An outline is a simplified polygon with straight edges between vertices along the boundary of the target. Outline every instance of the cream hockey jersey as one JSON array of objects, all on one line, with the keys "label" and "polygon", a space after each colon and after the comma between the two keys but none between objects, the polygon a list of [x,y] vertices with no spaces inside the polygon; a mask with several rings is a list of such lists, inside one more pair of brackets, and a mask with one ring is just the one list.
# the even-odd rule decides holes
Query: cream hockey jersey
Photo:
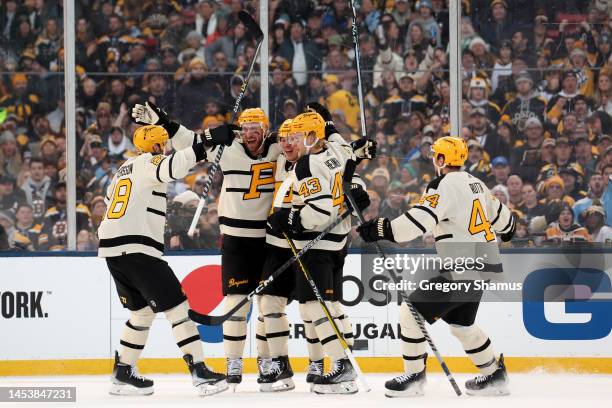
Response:
[{"label": "cream hockey jersey", "polygon": [[[336,143],[327,143],[325,150],[315,154],[310,154],[299,159],[291,173],[295,180],[292,195],[292,207],[300,210],[300,219],[305,231],[292,237],[296,246],[299,250],[306,244],[313,239],[335,219],[343,214],[347,209],[342,185],[345,166],[348,158],[354,159],[349,146]],[[349,216],[331,231],[320,241],[312,249],[336,251],[343,249],[346,244],[347,235],[351,227],[351,220]]]},{"label": "cream hockey jersey", "polygon": [[[221,233],[239,237],[262,238],[266,236],[266,229],[267,217],[271,208],[274,194],[276,161],[280,152],[279,145],[275,143],[274,138],[268,138],[265,142],[262,154],[255,156],[251,155],[243,144],[236,138],[230,146],[226,146],[221,157],[220,166],[224,177],[219,200],[218,214]],[[173,147],[176,142],[183,143],[194,143],[199,135],[181,126],[172,139]],[[215,159],[219,146],[206,150],[206,160],[211,162]]]},{"label": "cream hockey jersey", "polygon": [[186,143],[176,142],[175,148],[184,148],[168,156],[146,153],[127,160],[116,172],[107,190],[105,199],[107,211],[98,231],[99,241],[98,257],[112,257],[132,253],[141,253],[160,258],[164,249],[164,232],[166,221],[166,195],[167,183],[184,177],[197,162],[194,147],[185,147],[192,145],[193,137]]},{"label": "cream hockey jersey", "polygon": [[[347,160],[354,160],[352,149],[348,143],[342,138],[340,134],[335,133],[329,136],[327,147],[331,154],[336,155],[339,160],[344,166]],[[278,158],[276,166],[275,178],[276,180],[274,197],[283,181],[290,177],[295,180],[294,166],[296,164],[288,162],[282,153]],[[277,247],[289,249],[289,246],[282,234],[274,235],[269,227],[266,236],[266,242]],[[287,192],[283,201],[282,208],[291,208],[294,194],[297,194],[298,188],[298,184],[294,180],[293,188]],[[343,223],[348,235],[351,225],[350,218],[346,218]],[[365,189],[365,185],[358,175],[353,175],[353,182],[361,184]],[[305,243],[299,244],[296,240],[296,246],[302,247]],[[318,233],[305,235],[311,235],[313,239]],[[308,213],[301,214],[301,218]],[[316,246],[315,249],[324,249]],[[334,237],[337,241],[340,237]],[[331,217],[327,222],[331,222]],[[326,223],[323,228],[327,227]]]},{"label": "cream hockey jersey", "polygon": [[[466,172],[460,171],[445,174],[431,181],[417,204],[397,218],[391,221],[391,225],[394,237],[397,242],[405,242],[410,241],[427,232],[433,232],[435,239],[438,256],[454,258],[481,257],[485,268],[484,272],[501,272],[501,262],[497,241],[496,233],[504,234],[510,231],[515,221],[510,209],[493,195],[482,181]],[[467,274],[464,278],[470,278]]]}]

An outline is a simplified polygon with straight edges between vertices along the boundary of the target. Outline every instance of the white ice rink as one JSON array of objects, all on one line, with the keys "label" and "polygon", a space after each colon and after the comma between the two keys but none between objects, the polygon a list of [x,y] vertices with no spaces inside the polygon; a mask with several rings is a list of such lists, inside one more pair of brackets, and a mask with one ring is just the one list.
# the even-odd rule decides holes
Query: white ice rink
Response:
[{"label": "white ice rink", "polygon": [[[529,374],[511,374],[511,395],[506,397],[470,397],[466,395],[456,397],[450,385],[442,374],[429,374],[425,397],[410,399],[391,399],[384,397],[384,383],[391,375],[373,374],[366,375],[374,391],[345,396],[322,396],[308,393],[303,374],[296,374],[296,390],[283,393],[265,394],[258,392],[254,374],[246,376],[237,393],[226,392],[214,396],[199,398],[187,375],[150,375],[155,382],[155,394],[147,397],[117,397],[108,395],[109,376],[22,377],[0,378],[0,386],[77,386],[77,403],[52,403],[52,407],[68,406],[97,407],[170,407],[197,406],[201,407],[290,408],[334,408],[381,407],[397,407],[492,408],[510,407],[515,408],[557,408],[561,407],[586,408],[612,407],[612,375],[581,375],[534,373]],[[0,404],[0,407],[5,406],[25,407],[42,405],[38,403]],[[462,374],[456,376],[460,386],[472,375]]]}]

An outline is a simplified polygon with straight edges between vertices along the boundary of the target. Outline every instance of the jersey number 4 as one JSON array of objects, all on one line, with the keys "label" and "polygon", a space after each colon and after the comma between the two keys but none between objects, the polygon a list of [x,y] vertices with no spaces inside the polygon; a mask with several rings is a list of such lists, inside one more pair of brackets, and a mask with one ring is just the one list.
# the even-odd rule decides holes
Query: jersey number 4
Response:
[{"label": "jersey number 4", "polygon": [[130,196],[132,185],[132,181],[128,178],[124,179],[120,179],[117,183],[114,190],[113,195],[113,199],[109,206],[107,214],[107,219],[116,219],[120,218],[125,214]]},{"label": "jersey number 4", "polygon": [[492,241],[495,237],[491,230],[491,225],[485,214],[483,210],[482,205],[479,199],[474,199],[472,208],[471,213],[470,221],[468,231],[473,235],[483,232],[485,233],[485,239],[488,241]]}]

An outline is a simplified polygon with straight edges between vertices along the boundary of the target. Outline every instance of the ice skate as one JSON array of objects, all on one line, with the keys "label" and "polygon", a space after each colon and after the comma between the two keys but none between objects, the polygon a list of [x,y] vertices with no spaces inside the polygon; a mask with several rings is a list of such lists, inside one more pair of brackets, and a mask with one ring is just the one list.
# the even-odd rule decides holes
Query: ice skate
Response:
[{"label": "ice skate", "polygon": [[310,391],[313,392],[314,385],[314,381],[319,377],[323,376],[324,370],[324,359],[313,361],[309,359],[309,365],[307,374],[306,378],[306,382],[310,384]]},{"label": "ice skate", "polygon": [[267,373],[268,375],[270,365],[273,359],[269,358],[262,358],[258,356],[257,359],[258,374],[258,378],[257,380],[259,384],[261,380]]},{"label": "ice skate", "polygon": [[228,389],[228,385],[226,381],[226,376],[220,373],[217,373],[209,369],[204,362],[193,363],[193,358],[189,353],[183,357],[187,364],[193,380],[193,384],[198,390],[199,395],[203,397],[219,393]]},{"label": "ice skate", "polygon": [[154,391],[153,388],[153,381],[142,376],[137,371],[136,366],[131,366],[120,362],[118,351],[115,351],[115,359],[113,371],[111,379],[112,384],[109,393],[112,395],[152,395]]},{"label": "ice skate", "polygon": [[227,358],[227,376],[226,380],[229,387],[231,387],[233,392],[237,391],[236,390],[236,386],[242,382],[243,361],[242,358],[232,359]]},{"label": "ice skate", "polygon": [[279,392],[293,390],[295,385],[292,379],[293,375],[293,372],[290,365],[288,356],[283,356],[272,359],[267,373],[258,379],[258,383],[260,383],[260,392]]},{"label": "ice skate", "polygon": [[353,394],[359,392],[355,381],[356,377],[356,374],[348,358],[344,358],[334,362],[333,368],[329,373],[315,379],[314,384],[313,391],[318,394]]},{"label": "ice skate", "polygon": [[496,371],[489,375],[483,376],[478,376],[472,380],[468,380],[465,385],[466,389],[466,394],[470,395],[493,396],[502,396],[510,394],[508,387],[509,381],[504,363],[503,354],[501,354],[498,361],[498,367]]}]

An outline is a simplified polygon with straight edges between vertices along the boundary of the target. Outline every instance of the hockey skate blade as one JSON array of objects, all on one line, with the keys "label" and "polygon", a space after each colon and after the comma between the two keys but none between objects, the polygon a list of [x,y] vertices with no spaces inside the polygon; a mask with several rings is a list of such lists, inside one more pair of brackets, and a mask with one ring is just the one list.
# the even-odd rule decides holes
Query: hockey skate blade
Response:
[{"label": "hockey skate blade", "polygon": [[214,383],[203,383],[197,386],[198,390],[199,397],[204,397],[209,396],[223,392],[229,389],[229,386],[225,380]]},{"label": "hockey skate blade", "polygon": [[282,392],[289,391],[295,389],[295,385],[291,377],[286,379],[280,380],[273,383],[264,384],[260,384],[260,392]]},{"label": "hockey skate blade", "polygon": [[358,392],[358,388],[355,381],[347,381],[342,383],[334,384],[315,384],[313,388],[314,393],[319,394],[354,394]]},{"label": "hockey skate blade", "polygon": [[141,388],[135,387],[129,384],[119,383],[112,383],[109,392],[110,395],[125,396],[145,396],[152,395],[154,392],[153,386]]},{"label": "hockey skate blade", "polygon": [[487,396],[491,397],[504,396],[510,395],[510,392],[506,384],[501,386],[493,387],[489,387],[482,390],[474,390],[466,389],[466,394],[472,396]]}]

